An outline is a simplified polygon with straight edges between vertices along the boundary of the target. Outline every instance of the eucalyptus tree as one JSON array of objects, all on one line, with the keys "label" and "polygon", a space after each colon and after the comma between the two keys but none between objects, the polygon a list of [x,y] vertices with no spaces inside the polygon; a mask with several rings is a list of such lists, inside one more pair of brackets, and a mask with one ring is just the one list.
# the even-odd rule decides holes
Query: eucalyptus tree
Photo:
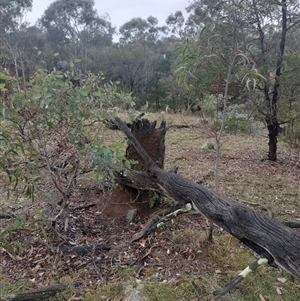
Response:
[{"label": "eucalyptus tree", "polygon": [[300,72],[300,53],[299,48],[300,28],[287,37],[287,49],[284,63],[282,73],[279,79],[279,83],[281,88],[281,100],[278,105],[278,114],[281,126],[282,138],[293,148],[299,149],[300,145],[300,88],[299,84]]},{"label": "eucalyptus tree", "polygon": [[52,41],[52,47],[57,51],[61,52],[61,55],[67,59],[74,58],[82,58],[82,68],[88,69],[84,64],[89,58],[89,49],[93,47],[103,47],[111,44],[114,31],[114,29],[111,25],[108,16],[100,17],[94,7],[95,4],[93,0],[57,0],[50,5],[45,11],[40,20],[40,24],[46,29],[50,43]]},{"label": "eucalyptus tree", "polygon": [[3,40],[4,45],[2,49],[2,66],[6,68],[11,75],[18,79],[22,78],[23,86],[25,85],[26,81],[28,81],[31,75],[40,67],[44,67],[44,61],[45,57],[43,53],[46,46],[46,40],[45,35],[42,30],[35,26],[27,27],[25,25],[16,30],[15,30],[4,37]]},{"label": "eucalyptus tree", "polygon": [[158,19],[150,15],[147,19],[143,19],[139,17],[133,18],[129,21],[124,24],[119,28],[120,40],[120,44],[125,44],[137,42],[142,42],[143,44],[148,43],[156,43],[160,38],[162,36],[166,35],[167,31],[168,31],[167,26],[158,26]]},{"label": "eucalyptus tree", "polygon": [[166,20],[166,24],[167,24],[170,31],[173,35],[173,37],[179,37],[179,38],[184,36],[184,31],[185,19],[181,11],[176,11],[173,15],[173,13],[170,14]]},{"label": "eucalyptus tree", "polygon": [[22,76],[25,78],[24,74],[25,72],[24,61],[24,54],[21,39],[23,41],[24,31],[26,31],[27,25],[24,21],[25,13],[32,9],[32,0],[4,0],[0,2],[0,32],[1,40],[0,38],[1,60],[2,66],[6,68],[11,74],[17,76],[17,77]]},{"label": "eucalyptus tree", "polygon": [[112,80],[119,80],[124,88],[140,99],[140,104],[144,103],[148,100],[150,103],[155,101],[156,106],[160,107],[162,99],[166,97],[166,90],[161,80],[169,66],[168,60],[169,56],[166,55],[162,41],[162,37],[167,33],[167,26],[158,26],[158,20],[151,16],[146,19],[138,18],[134,18],[122,25],[119,30],[120,38],[120,42],[111,55],[112,67],[110,70]]},{"label": "eucalyptus tree", "polygon": [[284,68],[284,64],[286,57],[286,39],[300,24],[300,2],[292,0],[291,1],[283,0],[277,2],[264,0],[265,1],[254,0],[245,2],[245,10],[249,12],[248,17],[248,26],[251,40],[249,42],[249,52],[253,57],[260,68],[266,79],[259,87],[263,91],[265,103],[265,107],[264,114],[269,134],[269,144],[268,159],[275,161],[277,158],[277,137],[279,133],[280,125],[278,118],[278,103],[280,99],[281,87],[280,80]]},{"label": "eucalyptus tree", "polygon": [[123,89],[136,95],[138,94],[142,94],[145,87],[144,82],[146,81],[147,73],[145,73],[145,70],[147,62],[147,58],[144,53],[142,45],[138,44],[133,45],[126,45],[119,47],[114,47],[110,54],[108,59],[109,63],[109,67],[108,74],[109,78],[114,81],[120,81]]},{"label": "eucalyptus tree", "polygon": [[[226,43],[231,41],[230,37],[226,34],[226,27],[230,24],[234,25],[229,19],[225,20],[224,16],[228,15],[229,9],[235,11],[234,19],[238,21],[235,25],[236,36],[239,47],[243,47],[243,52],[251,62],[252,70],[257,70],[256,75],[250,73],[248,79],[245,81],[249,87],[250,78],[256,77],[255,81],[252,81],[252,87],[261,93],[260,105],[260,111],[264,119],[268,129],[268,158],[271,160],[277,160],[277,137],[279,133],[280,123],[278,119],[278,103],[280,100],[281,90],[280,78],[282,75],[284,64],[286,58],[285,54],[287,37],[295,31],[300,23],[300,2],[295,0],[288,1],[254,0],[242,1],[238,0],[226,1],[212,0],[214,1],[202,0],[198,0],[191,3],[188,9],[190,13],[186,26],[192,37],[197,31],[202,32],[207,26],[207,22],[211,23],[215,32],[220,25],[225,29],[223,33],[219,32],[219,35],[210,38],[211,49],[215,49],[219,47],[226,50]],[[188,60],[197,64],[199,57],[197,50],[189,55]],[[209,66],[208,70],[203,67],[203,75],[208,72],[208,74],[218,74]],[[219,62],[225,63],[225,67],[230,65],[222,58]],[[239,79],[239,72],[235,71],[233,76]],[[191,70],[190,74],[195,75]],[[203,78],[201,82],[206,82]],[[258,74],[262,74],[259,78]]]},{"label": "eucalyptus tree", "polygon": [[32,6],[32,0],[1,0],[0,3],[0,31],[1,35],[16,30],[23,21],[24,16],[27,11],[31,10]]}]

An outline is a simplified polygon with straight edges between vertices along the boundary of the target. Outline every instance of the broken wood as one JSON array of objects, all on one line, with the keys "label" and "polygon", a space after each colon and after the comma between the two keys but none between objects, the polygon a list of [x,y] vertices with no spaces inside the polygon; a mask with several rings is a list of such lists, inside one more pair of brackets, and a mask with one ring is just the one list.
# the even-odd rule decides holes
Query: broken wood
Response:
[{"label": "broken wood", "polygon": [[66,287],[66,285],[62,284],[55,284],[57,285],[52,285],[48,286],[35,290],[33,290],[21,293],[16,293],[5,295],[0,295],[0,301],[33,301],[46,299],[54,296],[58,293],[62,292]]},{"label": "broken wood", "polygon": [[[134,177],[137,173],[147,171],[147,167],[142,158],[131,144],[129,144],[126,150],[126,159],[136,162],[132,165],[132,169],[128,170],[124,173],[119,173],[115,172],[115,179],[119,186],[110,194],[109,204],[103,212],[107,217],[114,219],[126,217],[127,222],[131,222],[138,216],[148,217],[162,201],[164,196],[160,193],[158,193],[159,189],[152,187],[151,177],[148,182],[144,177]],[[165,155],[165,143],[166,123],[162,122],[160,126],[156,128],[156,122],[152,122],[147,119],[142,119],[138,118],[131,124],[131,131],[132,133],[147,152],[152,159],[159,167],[163,168]],[[130,182],[127,181],[128,177],[127,172],[129,173],[133,172]],[[139,183],[140,179],[143,183]]]},{"label": "broken wood", "polygon": [[[186,179],[182,176],[171,172],[167,172],[158,167],[155,162],[151,159],[125,124],[119,118],[115,118],[115,122],[118,126],[126,135],[145,162],[148,171],[144,173],[148,182],[151,177],[152,187],[159,187],[159,190],[164,192],[184,207],[189,202],[196,211],[200,212],[213,222],[238,239],[248,247],[253,250],[261,256],[267,259],[270,265],[279,267],[300,280],[300,233],[284,225],[245,205],[221,195],[202,186],[194,183]],[[129,182],[135,180],[130,178],[131,173],[125,174]]]},{"label": "broken wood", "polygon": [[0,213],[0,219],[11,219],[13,216],[14,218],[14,216],[10,214]]},{"label": "broken wood", "polygon": [[[165,150],[165,141],[166,125],[165,121],[162,122],[159,128],[156,128],[156,121],[151,122],[147,119],[138,119],[134,121],[131,127],[131,131],[132,133],[154,162],[156,162],[157,166],[163,169],[164,168]],[[138,162],[137,164],[133,165],[133,170],[144,171],[148,170],[145,164],[143,159],[133,145],[129,144],[126,151],[126,157],[130,160],[134,160]]]},{"label": "broken wood", "polygon": [[162,218],[158,213],[156,214],[148,220],[143,229],[138,233],[134,235],[131,241],[132,242],[136,241],[142,238],[147,236],[151,233],[158,228],[159,228],[166,222],[182,214],[189,212],[192,208],[190,204],[186,204],[186,206],[185,207],[174,210],[174,208],[170,208],[163,210]]},{"label": "broken wood", "polygon": [[71,255],[75,254],[80,255],[85,255],[91,252],[97,251],[110,250],[111,248],[110,246],[103,244],[97,244],[93,245],[86,245],[71,247],[72,248],[64,246],[60,248],[60,252],[65,255]]}]

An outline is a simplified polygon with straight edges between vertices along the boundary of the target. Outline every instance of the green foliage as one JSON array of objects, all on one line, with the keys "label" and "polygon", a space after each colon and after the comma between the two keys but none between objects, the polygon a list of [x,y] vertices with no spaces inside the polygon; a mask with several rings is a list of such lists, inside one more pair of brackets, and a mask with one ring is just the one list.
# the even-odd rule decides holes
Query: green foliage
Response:
[{"label": "green foliage", "polygon": [[0,30],[1,34],[3,34],[7,31],[9,31],[13,30],[17,27],[18,23],[18,22],[22,17],[25,12],[31,9],[33,0],[1,0],[0,5]]},{"label": "green foliage", "polygon": [[20,139],[12,140],[12,137],[10,129],[6,127],[3,121],[0,126],[0,181],[1,185],[5,188],[6,192],[6,199],[16,200],[15,201],[22,197],[28,198],[33,201],[34,197],[34,187],[35,183],[39,180],[38,176],[31,175],[32,168],[31,163],[26,160],[28,160],[26,147]]},{"label": "green foliage", "polygon": [[[51,180],[65,206],[74,191],[77,179],[81,175],[92,171],[91,176],[96,174],[96,178],[107,185],[111,185],[115,182],[113,172],[116,167],[120,170],[125,166],[129,168],[132,163],[125,158],[123,150],[123,144],[107,145],[102,141],[98,141],[97,136],[98,132],[94,130],[96,123],[99,130],[103,121],[114,117],[108,113],[113,107],[124,108],[131,107],[134,103],[130,94],[123,93],[116,84],[110,82],[105,83],[102,74],[95,75],[89,74],[77,79],[72,67],[80,61],[75,60],[70,63],[70,71],[63,72],[55,70],[49,73],[41,69],[36,72],[24,89],[20,89],[17,81],[9,80],[10,91],[5,88],[0,89],[4,100],[1,104],[0,143],[0,182],[7,192],[7,199],[21,199],[21,197],[28,197],[34,200],[34,189],[37,181],[41,180],[40,175]],[[17,251],[14,238],[19,233],[25,231],[29,233],[43,230],[45,226],[37,226],[47,218],[41,219],[31,216],[30,223],[21,215],[0,234],[0,244],[12,253]],[[7,81],[7,76],[1,78]],[[46,240],[47,235],[43,234]]]},{"label": "green foliage", "polygon": [[110,284],[104,285],[102,286],[97,289],[95,294],[89,293],[85,296],[85,300],[88,301],[110,300],[114,300],[119,297],[123,289],[123,285],[120,283],[112,283]]},{"label": "green foliage", "polygon": [[48,218],[43,214],[41,210],[31,211],[24,208],[17,211],[14,217],[13,217],[6,223],[6,227],[0,232],[0,247],[4,248],[7,251],[13,256],[22,255],[22,253],[27,252],[24,244],[24,240],[28,242],[28,240],[31,236],[35,236],[38,235],[42,239],[45,244],[48,244],[48,236],[45,229],[49,229],[50,227]]},{"label": "green foliage", "polygon": [[215,118],[216,116],[216,112],[218,104],[218,99],[213,95],[209,95],[203,98],[203,99],[200,103],[201,110],[204,116],[204,118]]},{"label": "green foliage", "polygon": [[255,131],[255,127],[253,125],[253,121],[251,122],[248,118],[246,114],[235,114],[229,113],[225,123],[225,128],[226,132],[236,134],[240,132],[241,133],[252,133]]},{"label": "green foliage", "polygon": [[124,24],[120,27],[119,32],[121,36],[120,41],[123,44],[136,42],[151,43],[155,43],[158,39],[161,34],[166,33],[167,29],[166,26],[161,27],[157,26],[159,20],[151,16],[149,16],[146,20],[139,17],[138,18],[134,18]]},{"label": "green foliage", "polygon": [[101,181],[107,185],[115,185],[114,178],[114,171],[121,172],[124,170],[124,167],[130,169],[132,165],[138,163],[132,160],[128,160],[126,157],[123,143],[117,143],[109,145],[107,148],[102,141],[98,143],[93,143],[91,146],[93,165],[96,172],[95,175],[97,180]]},{"label": "green foliage", "polygon": [[[44,165],[55,183],[59,182],[65,187],[66,193],[65,197],[69,197],[71,185],[76,179],[76,175],[85,170],[92,170],[96,165],[93,159],[96,155],[102,157],[104,165],[97,165],[98,169],[104,171],[111,170],[111,164],[124,159],[120,157],[120,152],[116,146],[114,150],[96,140],[95,132],[91,131],[94,124],[101,122],[108,117],[107,112],[111,107],[125,108],[134,105],[131,96],[120,91],[117,84],[105,83],[102,74],[96,75],[90,74],[81,78],[76,78],[72,68],[70,71],[64,73],[55,70],[49,74],[44,70],[38,70],[32,78],[25,90],[19,90],[17,83],[12,83],[13,91],[7,97],[7,101],[2,103],[1,112],[4,120],[2,124],[10,137],[10,146],[14,142],[14,148],[8,149],[4,156],[6,160],[18,166],[7,154],[16,155],[20,165],[20,155],[22,151],[26,168],[37,169]],[[23,179],[27,180],[28,184],[25,191],[28,195],[33,192],[32,183],[34,178],[24,175]],[[10,169],[5,170],[11,183],[17,182],[18,177],[9,176]],[[3,168],[7,165],[3,159]],[[74,60],[71,65],[79,61]]]},{"label": "green foliage", "polygon": [[41,23],[47,30],[50,38],[53,42],[58,43],[76,44],[84,49],[86,45],[84,44],[90,44],[97,43],[97,40],[102,40],[106,45],[110,43],[112,38],[113,30],[109,21],[104,18],[100,18],[97,14],[97,12],[94,8],[94,0],[56,0],[45,11],[41,19]]},{"label": "green foliage", "polygon": [[297,114],[297,119],[292,121],[285,126],[283,127],[281,136],[284,142],[285,141],[291,148],[295,149],[299,149],[300,147],[300,122],[298,114],[298,111]]}]

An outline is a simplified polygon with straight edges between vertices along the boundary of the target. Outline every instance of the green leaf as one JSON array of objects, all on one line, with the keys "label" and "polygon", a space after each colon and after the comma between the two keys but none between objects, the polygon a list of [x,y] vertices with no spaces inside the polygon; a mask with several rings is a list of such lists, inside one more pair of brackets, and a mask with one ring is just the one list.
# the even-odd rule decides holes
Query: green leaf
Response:
[{"label": "green leaf", "polygon": [[13,224],[13,229],[19,229],[21,225],[21,220],[20,219],[16,219]]},{"label": "green leaf", "polygon": [[0,73],[0,80],[13,80],[13,78],[12,77],[5,74],[1,72]]},{"label": "green leaf", "polygon": [[40,99],[41,95],[40,92],[36,92],[32,95],[31,99],[32,97],[32,100],[36,100]]}]

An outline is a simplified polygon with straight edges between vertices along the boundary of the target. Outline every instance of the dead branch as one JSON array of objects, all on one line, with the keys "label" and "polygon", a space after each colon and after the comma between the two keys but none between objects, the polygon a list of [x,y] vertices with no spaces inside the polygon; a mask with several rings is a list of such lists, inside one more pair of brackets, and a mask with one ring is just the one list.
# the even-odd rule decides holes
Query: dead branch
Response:
[{"label": "dead branch", "polygon": [[91,252],[96,251],[101,251],[106,250],[106,251],[111,249],[111,247],[104,244],[97,244],[95,245],[85,245],[72,247],[70,248],[65,246],[60,248],[60,251],[65,255],[77,254],[78,255],[85,255]]},{"label": "dead branch", "polygon": [[[167,194],[184,207],[189,202],[196,211],[200,212],[213,222],[238,239],[247,246],[263,257],[268,259],[269,264],[280,267],[295,277],[300,279],[300,233],[286,226],[243,204],[223,196],[200,185],[194,183],[186,179],[180,175],[165,171],[159,168],[144,150],[126,125],[117,117],[115,121],[119,128],[124,132],[145,162],[148,168],[147,177],[151,177],[153,183],[162,189]],[[127,178],[129,178],[130,174],[126,174]]]},{"label": "dead branch", "polygon": [[6,295],[1,295],[0,297],[0,301],[30,301],[41,300],[46,299],[55,295],[58,293],[63,291],[66,287],[66,285],[62,284],[55,284],[57,285],[52,285],[41,288],[37,290],[33,290],[21,293],[17,293]]}]

